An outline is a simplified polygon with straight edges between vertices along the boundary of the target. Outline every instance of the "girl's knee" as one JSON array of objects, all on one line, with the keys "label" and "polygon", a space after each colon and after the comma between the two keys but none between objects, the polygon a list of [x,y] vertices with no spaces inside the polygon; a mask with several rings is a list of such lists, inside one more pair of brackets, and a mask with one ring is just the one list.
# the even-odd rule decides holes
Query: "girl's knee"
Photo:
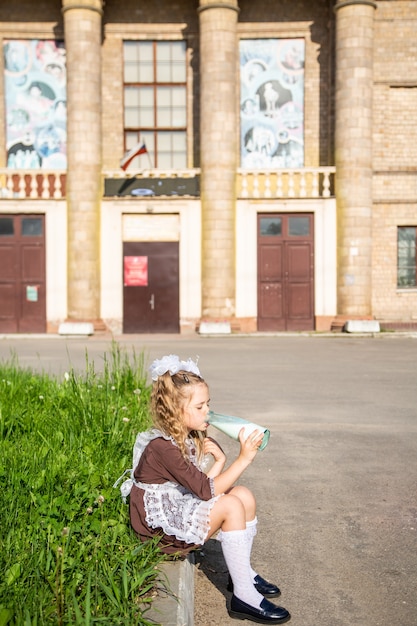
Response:
[{"label": "girl's knee", "polygon": [[229,494],[225,494],[220,498],[219,498],[212,508],[210,516],[210,529],[209,536],[211,536],[214,532],[220,528],[227,530],[244,529],[245,527],[246,512],[242,501],[236,496]]},{"label": "girl's knee", "polygon": [[245,511],[245,517],[247,521],[253,520],[256,515],[256,501],[254,496],[252,492],[247,488],[243,486],[236,486],[231,490],[231,494],[235,496],[241,501]]},{"label": "girl's knee", "polygon": [[239,485],[235,487],[231,490],[230,494],[235,496],[239,498],[245,506],[245,509],[248,505],[252,506],[256,506],[256,502],[255,498],[253,494],[247,487]]},{"label": "girl's knee", "polygon": [[241,499],[235,494],[230,493],[222,496],[220,502],[222,502],[224,509],[233,512],[240,510],[244,510],[244,505]]}]

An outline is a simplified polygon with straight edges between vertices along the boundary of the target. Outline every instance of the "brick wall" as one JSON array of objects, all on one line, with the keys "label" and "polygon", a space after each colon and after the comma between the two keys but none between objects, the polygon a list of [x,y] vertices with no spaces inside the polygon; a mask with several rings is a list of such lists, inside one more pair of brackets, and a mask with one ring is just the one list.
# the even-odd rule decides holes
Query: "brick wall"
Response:
[{"label": "brick wall", "polygon": [[374,200],[372,230],[373,251],[372,256],[372,307],[374,317],[383,320],[417,320],[417,290],[397,290],[397,226],[417,225],[417,131],[415,123],[417,116],[417,38],[417,2],[384,0],[379,2],[375,15],[374,79],[373,151],[374,178],[373,183],[373,196]]},{"label": "brick wall", "polygon": [[417,321],[417,289],[413,290],[405,289],[397,290],[397,226],[417,225],[417,208],[415,204],[402,204],[379,204],[374,206],[373,215],[373,252],[372,257],[373,277],[373,292],[372,305],[374,317],[381,320],[404,320]]}]

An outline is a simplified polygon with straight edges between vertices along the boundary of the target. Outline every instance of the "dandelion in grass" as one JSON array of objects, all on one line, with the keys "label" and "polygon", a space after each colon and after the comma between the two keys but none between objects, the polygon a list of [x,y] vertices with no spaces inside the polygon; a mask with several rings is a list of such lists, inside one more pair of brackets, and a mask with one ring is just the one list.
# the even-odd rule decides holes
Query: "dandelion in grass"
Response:
[{"label": "dandelion in grass", "polygon": [[99,495],[97,499],[97,501],[99,505],[103,504],[105,500],[104,496],[100,495]]},{"label": "dandelion in grass", "polygon": [[44,400],[44,396],[43,395],[39,395],[39,399],[42,400]]},{"label": "dandelion in grass", "polygon": [[64,379],[67,383],[70,379],[70,374],[68,372],[64,372]]},{"label": "dandelion in grass", "polygon": [[123,417],[122,420],[124,423],[129,423],[130,421],[130,419],[126,417]]},{"label": "dandelion in grass", "polygon": [[86,511],[88,515],[91,515],[93,512],[93,508],[91,507],[87,507]]}]

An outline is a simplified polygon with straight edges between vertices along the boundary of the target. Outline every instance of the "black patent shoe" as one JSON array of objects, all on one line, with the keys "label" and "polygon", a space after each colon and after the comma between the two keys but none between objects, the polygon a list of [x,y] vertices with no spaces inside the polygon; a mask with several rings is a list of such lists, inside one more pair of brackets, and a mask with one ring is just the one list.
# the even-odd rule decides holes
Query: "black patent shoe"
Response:
[{"label": "black patent shoe", "polygon": [[[278,597],[281,595],[280,589],[275,585],[264,580],[261,576],[257,575],[254,580],[254,585],[257,591],[267,598]],[[227,588],[228,591],[233,592],[233,583],[231,578],[229,574],[229,578]]]},{"label": "black patent shoe", "polygon": [[290,613],[284,608],[275,605],[265,598],[262,601],[260,607],[256,608],[242,601],[233,595],[231,599],[229,614],[231,618],[251,621],[262,624],[283,624],[291,619]]}]

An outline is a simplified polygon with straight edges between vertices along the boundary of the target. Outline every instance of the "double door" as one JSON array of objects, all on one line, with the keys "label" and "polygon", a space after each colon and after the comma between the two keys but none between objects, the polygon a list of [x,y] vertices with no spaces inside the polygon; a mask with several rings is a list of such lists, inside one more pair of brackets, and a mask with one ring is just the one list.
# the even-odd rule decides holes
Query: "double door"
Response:
[{"label": "double door", "polygon": [[46,333],[46,291],[45,268],[45,216],[24,214],[20,215],[13,214],[9,215],[3,214],[0,218],[0,332],[7,333]]},{"label": "double door", "polygon": [[281,331],[314,330],[314,226],[313,214],[271,214],[258,214],[258,331]]}]

